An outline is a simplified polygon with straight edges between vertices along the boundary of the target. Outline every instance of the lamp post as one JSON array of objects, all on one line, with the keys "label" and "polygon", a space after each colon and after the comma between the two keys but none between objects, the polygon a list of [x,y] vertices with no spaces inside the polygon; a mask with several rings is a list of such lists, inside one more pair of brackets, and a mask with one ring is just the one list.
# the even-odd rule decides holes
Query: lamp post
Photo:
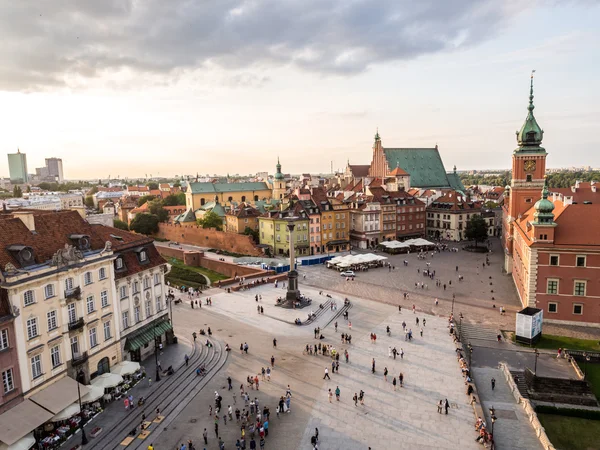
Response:
[{"label": "lamp post", "polygon": [[587,362],[589,362],[591,358],[590,357],[586,352],[583,353],[584,359],[584,380],[586,379],[587,371]]},{"label": "lamp post", "polygon": [[473,348],[470,342],[468,343],[469,359],[469,368],[471,368],[471,364]]},{"label": "lamp post", "polygon": [[[83,423],[82,406],[80,390],[80,385],[79,385],[77,369],[76,370],[76,375],[75,380],[77,384],[78,400],[79,405],[80,409],[80,419],[79,424],[82,435],[82,446],[87,444],[88,440],[85,432]],[[72,365],[73,367],[74,357],[73,347],[71,344]]]},{"label": "lamp post", "polygon": [[463,341],[462,340],[462,320],[463,316],[462,313],[459,313],[459,342]]},{"label": "lamp post", "polygon": [[535,349],[535,355],[534,372],[534,376],[537,376],[537,361],[540,354],[538,350],[539,349]]},{"label": "lamp post", "polygon": [[158,345],[156,337],[156,321],[154,322],[153,331],[155,347],[155,358],[156,374],[155,379],[157,382],[161,380],[159,372],[158,351]]},{"label": "lamp post", "polygon": [[496,448],[495,447],[495,443],[494,428],[495,421],[497,420],[497,417],[495,415],[495,410],[493,406],[489,409],[489,410],[491,422],[492,424],[491,435],[492,433],[492,449]]},{"label": "lamp post", "polygon": [[453,292],[452,301],[452,311],[451,311],[453,315],[454,309],[455,295]]}]

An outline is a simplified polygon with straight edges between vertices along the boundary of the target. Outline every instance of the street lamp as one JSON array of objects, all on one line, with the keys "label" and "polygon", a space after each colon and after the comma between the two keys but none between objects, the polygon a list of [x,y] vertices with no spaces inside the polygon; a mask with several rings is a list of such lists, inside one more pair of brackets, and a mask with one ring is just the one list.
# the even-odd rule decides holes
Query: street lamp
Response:
[{"label": "street lamp", "polygon": [[[83,423],[82,406],[80,390],[80,384],[78,378],[79,378],[78,373],[76,368],[76,373],[75,380],[77,384],[78,400],[80,411],[80,419],[79,424],[82,435],[82,446],[87,444],[88,440],[85,432]],[[75,359],[74,356],[73,347],[71,344],[72,365],[74,368],[73,363]]]},{"label": "street lamp", "polygon": [[495,438],[494,433],[494,425],[497,418],[495,415],[495,410],[493,406],[489,409],[489,410],[491,422],[492,422],[492,427],[491,431],[492,437],[492,449],[496,448],[495,447],[495,443],[494,442]]},{"label": "street lamp", "polygon": [[471,368],[471,364],[473,348],[470,342],[468,343],[469,359],[469,368]]},{"label": "street lamp", "polygon": [[587,362],[589,362],[591,358],[590,357],[586,352],[583,353],[584,359],[584,380],[586,379],[587,369]]},{"label": "street lamp", "polygon": [[538,350],[539,349],[535,349],[535,355],[534,372],[534,376],[537,376],[537,361],[540,354]]},{"label": "street lamp", "polygon": [[462,338],[462,320],[463,316],[462,313],[459,313],[459,342],[461,342]]},{"label": "street lamp", "polygon": [[452,315],[454,311],[454,309],[455,295],[453,292],[452,301]]},{"label": "street lamp", "polygon": [[156,337],[156,321],[154,322],[153,331],[155,347],[155,358],[156,374],[155,379],[157,382],[161,380],[159,372],[158,351],[158,345]]}]

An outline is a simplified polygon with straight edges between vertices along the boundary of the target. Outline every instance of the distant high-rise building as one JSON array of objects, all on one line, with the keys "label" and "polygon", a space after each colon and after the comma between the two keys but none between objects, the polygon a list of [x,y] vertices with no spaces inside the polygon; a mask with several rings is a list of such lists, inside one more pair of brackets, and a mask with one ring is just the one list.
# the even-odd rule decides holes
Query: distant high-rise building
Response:
[{"label": "distant high-rise building", "polygon": [[53,177],[61,184],[64,180],[62,159],[53,157],[45,159],[45,163],[48,170],[48,176]]},{"label": "distant high-rise building", "polygon": [[19,149],[16,154],[8,154],[9,171],[10,175],[10,179],[12,183],[27,183],[28,179],[27,162],[25,153],[21,153]]}]

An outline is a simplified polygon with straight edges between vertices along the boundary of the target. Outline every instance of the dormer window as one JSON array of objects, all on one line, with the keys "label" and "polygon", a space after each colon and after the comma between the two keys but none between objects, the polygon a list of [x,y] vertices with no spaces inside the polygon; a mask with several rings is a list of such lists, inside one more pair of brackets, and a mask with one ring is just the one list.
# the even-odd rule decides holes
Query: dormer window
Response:
[{"label": "dormer window", "polygon": [[122,270],[124,268],[123,259],[120,257],[115,260],[115,266],[117,270]]},{"label": "dormer window", "polygon": [[79,250],[84,251],[89,250],[90,248],[90,237],[87,235],[77,234],[73,234],[68,237]]},{"label": "dormer window", "polygon": [[33,248],[23,245],[11,245],[7,248],[14,258],[15,257],[21,266],[21,267],[25,267],[30,266],[35,264],[35,260]]},{"label": "dormer window", "polygon": [[145,250],[144,250],[139,253],[140,259],[140,261],[144,262],[147,261],[147,254]]}]

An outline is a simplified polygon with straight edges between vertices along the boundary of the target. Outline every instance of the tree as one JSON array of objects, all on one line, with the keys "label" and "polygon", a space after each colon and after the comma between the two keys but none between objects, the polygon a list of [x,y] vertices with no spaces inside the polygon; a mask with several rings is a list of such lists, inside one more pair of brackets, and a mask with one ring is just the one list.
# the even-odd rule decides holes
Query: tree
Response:
[{"label": "tree", "polygon": [[23,193],[22,194],[22,189],[18,186],[14,186],[13,191],[13,197],[20,198],[22,197]]},{"label": "tree", "polygon": [[90,208],[94,208],[95,207],[94,203],[93,198],[90,194],[89,196],[86,196],[84,202],[86,207]]},{"label": "tree", "polygon": [[158,228],[159,221],[156,215],[145,213],[137,214],[135,218],[131,222],[130,226],[130,230],[134,231],[138,233],[147,235],[152,234],[158,232],[159,226]]},{"label": "tree", "polygon": [[490,209],[493,209],[498,207],[498,203],[495,202],[490,200],[485,203],[485,206]]},{"label": "tree", "polygon": [[179,180],[177,180],[173,185],[173,187],[181,187],[181,184]]},{"label": "tree", "polygon": [[465,232],[466,239],[475,241],[475,248],[478,242],[483,242],[488,238],[487,230],[487,226],[486,222],[482,216],[478,215],[473,215],[467,224]]},{"label": "tree", "polygon": [[181,193],[177,194],[172,194],[167,196],[164,200],[164,205],[166,206],[170,206],[185,205],[186,203],[185,193]]},{"label": "tree", "polygon": [[118,219],[114,219],[114,223],[113,224],[114,228],[120,229],[122,230],[129,231],[129,227],[127,223],[123,221]]},{"label": "tree", "polygon": [[27,193],[31,193],[31,186],[29,185],[27,185],[26,191]]},{"label": "tree", "polygon": [[158,199],[155,199],[148,202],[148,206],[150,213],[157,216],[159,222],[168,222],[168,210],[164,209],[162,200]]},{"label": "tree", "polygon": [[154,182],[150,182],[145,185],[151,190],[155,190],[159,189],[159,187],[158,183]]},{"label": "tree", "polygon": [[139,198],[137,204],[138,207],[142,206],[145,203],[153,200],[157,198],[156,197],[155,195],[147,195]]},{"label": "tree", "polygon": [[249,227],[246,227],[243,233],[244,235],[248,235],[252,237],[255,243],[259,244],[259,234],[258,230],[255,230]]},{"label": "tree", "polygon": [[215,228],[220,231],[222,231],[223,222],[221,217],[214,212],[213,211],[209,211],[201,218],[197,220],[198,224],[204,228]]}]

